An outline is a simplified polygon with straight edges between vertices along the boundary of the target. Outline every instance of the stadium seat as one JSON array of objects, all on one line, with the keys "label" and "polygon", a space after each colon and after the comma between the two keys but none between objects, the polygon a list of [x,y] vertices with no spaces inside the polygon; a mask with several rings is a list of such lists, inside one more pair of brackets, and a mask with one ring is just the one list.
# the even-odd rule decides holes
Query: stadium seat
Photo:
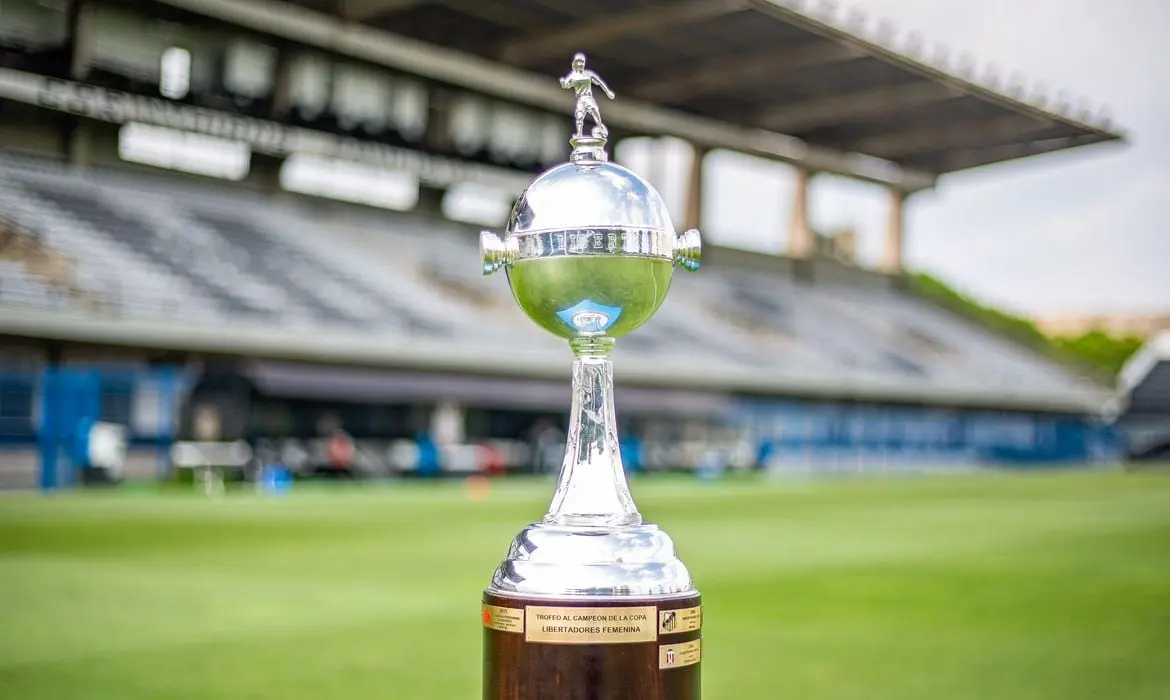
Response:
[{"label": "stadium seat", "polygon": [[[456,339],[498,349],[522,347],[538,352],[565,354],[564,345],[523,318],[506,287],[481,277],[475,228],[434,218],[337,205],[160,173],[95,168],[78,173],[49,160],[3,153],[0,157],[0,213],[41,237],[46,245],[73,261],[78,286],[127,316],[176,316],[215,324],[226,319],[270,326],[389,333],[403,338]],[[1065,369],[1019,345],[917,297],[892,289],[823,282],[812,284],[765,272],[713,265],[674,288],[659,313],[638,332],[618,344],[617,355],[686,367],[697,359],[711,367],[739,367],[805,382],[929,387],[932,391],[993,389],[1042,396],[1090,390]],[[0,304],[50,306],[60,303],[47,286],[16,264],[0,265]]]}]

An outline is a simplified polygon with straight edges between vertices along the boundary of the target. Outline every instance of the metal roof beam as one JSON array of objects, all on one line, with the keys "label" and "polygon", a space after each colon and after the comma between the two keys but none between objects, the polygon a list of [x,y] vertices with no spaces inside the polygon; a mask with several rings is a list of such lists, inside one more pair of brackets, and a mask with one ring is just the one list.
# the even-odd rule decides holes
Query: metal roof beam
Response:
[{"label": "metal roof beam", "polygon": [[518,65],[527,65],[574,50],[587,50],[623,37],[704,21],[749,9],[750,3],[745,0],[688,0],[680,3],[676,0],[623,14],[611,15],[570,25],[563,28],[537,30],[530,35],[508,41],[501,47],[498,56],[501,60]]},{"label": "metal roof beam", "polygon": [[[960,152],[964,150],[989,151],[994,149],[1025,146],[1045,151],[1062,148],[1066,145],[1072,146],[1079,143],[1077,135],[1062,126],[1057,125],[1034,131],[1004,131],[1001,135],[990,134],[979,140],[977,144],[965,145],[952,149],[945,149],[949,152]],[[1095,134],[1090,136],[1097,138]]]},{"label": "metal roof beam", "polygon": [[533,20],[531,15],[507,0],[438,0],[438,4],[445,6],[462,14],[481,20],[515,29],[520,29],[525,27]]},{"label": "metal roof beam", "polygon": [[878,116],[962,97],[966,94],[929,81],[918,81],[900,85],[883,87],[769,108],[760,113],[759,124],[784,133],[793,133],[803,129],[841,123]]},{"label": "metal roof beam", "polygon": [[983,142],[1004,139],[1027,141],[1029,133],[1038,130],[1037,119],[1021,115],[1010,116],[955,123],[941,127],[925,128],[920,127],[863,139],[852,145],[851,149],[885,158],[902,158],[925,152],[956,149],[967,146],[977,147]]},{"label": "metal roof beam", "polygon": [[362,22],[372,20],[385,15],[410,9],[425,3],[428,0],[338,0],[339,14],[348,20]]},{"label": "metal roof beam", "polygon": [[[296,42],[487,95],[562,114],[571,109],[571,96],[553,79],[460,52],[336,18],[287,3],[270,0],[152,0],[157,3],[169,5]],[[938,179],[936,174],[886,163],[880,168],[862,164],[845,152],[819,147],[778,133],[689,114],[635,99],[621,99],[604,107],[608,124],[644,134],[675,136],[701,146],[730,149],[750,155],[796,164],[806,168],[879,183],[907,191],[932,188]]]},{"label": "metal roof beam", "polygon": [[1107,142],[1110,140],[1098,134],[1083,134],[1078,136],[1003,143],[982,147],[943,152],[925,156],[949,172],[969,169],[1029,156],[1040,155]]},{"label": "metal roof beam", "polygon": [[817,41],[808,45],[774,51],[754,56],[739,56],[671,70],[667,75],[632,86],[627,92],[645,100],[664,102],[684,94],[689,99],[699,95],[715,93],[768,77],[778,77],[790,71],[852,60],[862,56],[856,50],[826,41]]}]

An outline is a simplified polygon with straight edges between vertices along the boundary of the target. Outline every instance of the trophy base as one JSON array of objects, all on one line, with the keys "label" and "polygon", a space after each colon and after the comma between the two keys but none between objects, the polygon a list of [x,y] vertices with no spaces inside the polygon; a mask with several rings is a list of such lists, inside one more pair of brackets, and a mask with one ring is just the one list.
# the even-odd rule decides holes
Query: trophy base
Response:
[{"label": "trophy base", "polygon": [[485,592],[483,610],[484,635],[483,700],[700,700],[701,626],[700,594],[694,593],[665,597],[547,598],[506,596]]}]

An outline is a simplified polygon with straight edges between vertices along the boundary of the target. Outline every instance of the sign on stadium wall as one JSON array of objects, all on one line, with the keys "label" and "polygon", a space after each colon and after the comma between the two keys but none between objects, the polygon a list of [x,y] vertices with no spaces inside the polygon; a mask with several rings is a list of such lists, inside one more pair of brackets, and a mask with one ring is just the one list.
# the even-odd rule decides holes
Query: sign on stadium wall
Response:
[{"label": "sign on stadium wall", "polygon": [[302,153],[372,164],[384,168],[411,173],[427,184],[445,186],[463,182],[473,182],[516,192],[522,191],[531,177],[508,170],[357,139],[206,108],[190,106],[162,99],[0,67],[0,97],[82,117],[118,124],[137,122],[183,130],[247,143],[254,151],[281,156]]}]

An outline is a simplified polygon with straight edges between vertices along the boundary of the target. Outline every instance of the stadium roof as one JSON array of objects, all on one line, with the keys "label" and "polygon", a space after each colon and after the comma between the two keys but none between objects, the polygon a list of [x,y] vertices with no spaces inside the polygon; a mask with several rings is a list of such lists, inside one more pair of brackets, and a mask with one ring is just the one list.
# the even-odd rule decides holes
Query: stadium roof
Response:
[{"label": "stadium roof", "polygon": [[1134,413],[1147,413],[1170,414],[1170,331],[1164,331],[1149,339],[1138,352],[1127,361],[1119,376],[1120,388],[1127,402],[1128,411]]},{"label": "stadium roof", "polygon": [[[568,404],[569,388],[563,380],[489,377],[470,375],[407,372],[365,367],[265,360],[244,360],[236,368],[266,397],[395,403],[436,400],[455,401],[468,406],[497,406],[503,398],[513,408],[534,410],[563,411]],[[624,414],[639,413],[686,415],[725,415],[729,401],[727,394],[696,391],[674,388],[650,388],[619,386],[614,390]]]},{"label": "stadium roof", "polygon": [[[573,51],[587,52],[591,66],[617,91],[620,100],[602,110],[618,128],[654,134],[647,119],[639,119],[626,107],[661,106],[673,114],[735,127],[770,144],[776,157],[839,173],[841,167],[819,167],[811,148],[837,154],[861,154],[881,161],[868,163],[854,156],[853,175],[913,189],[929,186],[930,176],[1124,137],[1100,114],[1026,89],[1017,77],[1003,83],[991,70],[976,77],[973,59],[963,58],[948,72],[945,49],[934,50],[928,60],[916,34],[899,39],[888,22],[872,28],[860,11],[839,10],[837,3],[778,0],[292,0],[318,15],[490,60],[493,65],[546,76],[561,75]],[[257,15],[242,11],[260,0],[162,0],[170,4],[239,21]],[[662,118],[662,132],[692,139],[701,129],[672,129],[671,119]],[[883,177],[870,172],[898,164],[911,178]],[[714,138],[704,145],[737,148],[708,130]],[[470,82],[483,88],[485,80],[469,71]]]}]

